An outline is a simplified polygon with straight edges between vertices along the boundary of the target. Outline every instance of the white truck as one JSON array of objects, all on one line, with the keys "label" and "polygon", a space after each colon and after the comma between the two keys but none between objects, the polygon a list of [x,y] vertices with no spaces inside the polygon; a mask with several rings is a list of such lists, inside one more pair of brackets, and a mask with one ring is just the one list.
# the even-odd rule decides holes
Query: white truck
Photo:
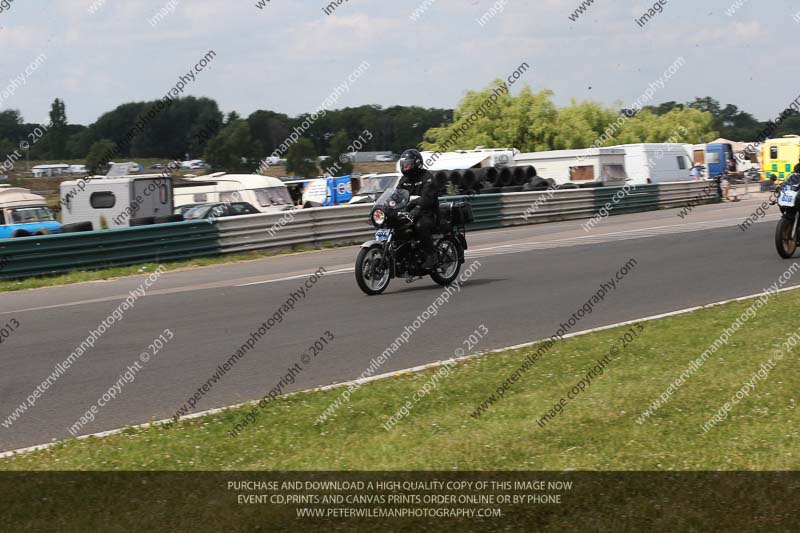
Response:
[{"label": "white truck", "polygon": [[611,147],[624,150],[624,156],[625,168],[631,183],[636,185],[686,181],[690,180],[690,174],[693,164],[691,155],[684,144],[672,143],[641,143],[639,144],[628,144]]}]

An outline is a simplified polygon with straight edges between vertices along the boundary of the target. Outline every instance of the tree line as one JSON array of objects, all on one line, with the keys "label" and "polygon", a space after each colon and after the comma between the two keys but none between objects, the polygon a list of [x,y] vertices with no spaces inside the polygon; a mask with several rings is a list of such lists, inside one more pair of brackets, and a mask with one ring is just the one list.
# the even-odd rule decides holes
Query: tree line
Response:
[{"label": "tree line", "polygon": [[[481,145],[493,147],[512,147],[528,152],[608,146],[623,144],[672,142],[703,143],[722,137],[735,141],[755,141],[768,125],[732,104],[723,105],[712,97],[699,97],[690,102],[682,103],[670,101],[658,105],[627,109],[620,104],[609,106],[588,100],[559,107],[554,104],[552,91],[546,90],[535,92],[526,86],[517,94],[502,94],[498,99],[490,86],[483,90],[468,92],[454,112],[454,122],[427,131],[421,144],[423,148],[430,150],[466,149]],[[773,130],[772,137],[800,132],[800,114],[788,108],[787,117]]]},{"label": "tree line", "polygon": [[[719,136],[738,141],[752,141],[768,125],[732,104],[724,105],[712,97],[700,97],[685,103],[671,101],[630,111],[620,105],[608,106],[591,101],[572,102],[560,108],[553,103],[553,92],[546,90],[535,92],[527,86],[516,94],[502,95],[491,107],[484,104],[494,86],[482,90],[468,92],[455,109],[367,105],[330,111],[312,121],[310,113],[294,117],[268,110],[258,110],[243,118],[237,112],[223,113],[214,99],[193,96],[177,99],[156,113],[152,112],[159,101],[127,102],[108,112],[88,126],[68,123],[65,101],[57,98],[51,105],[47,134],[29,149],[28,158],[34,160],[87,160],[87,166],[101,154],[113,152],[120,160],[142,158],[183,159],[204,159],[218,170],[252,172],[264,158],[276,151],[303,124],[302,137],[281,156],[289,161],[289,169],[302,176],[333,166],[338,174],[352,170],[346,163],[316,168],[315,156],[328,155],[334,163],[355,139],[362,138],[362,151],[390,151],[398,154],[408,147],[466,149],[478,146],[514,147],[524,151],[582,148],[590,146],[673,140],[676,131],[685,132],[681,142],[693,143],[706,142]],[[18,110],[0,110],[0,159],[14,152],[38,124],[26,123]],[[800,132],[800,114],[792,110],[773,133],[774,137]],[[609,133],[609,124],[619,124]],[[459,132],[453,145],[454,132]]]}]

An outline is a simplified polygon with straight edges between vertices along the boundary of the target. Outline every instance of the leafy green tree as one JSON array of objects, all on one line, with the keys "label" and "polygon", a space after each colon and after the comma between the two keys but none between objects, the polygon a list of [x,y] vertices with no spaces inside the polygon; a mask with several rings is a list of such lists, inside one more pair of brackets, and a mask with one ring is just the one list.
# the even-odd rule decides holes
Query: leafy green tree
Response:
[{"label": "leafy green tree", "polygon": [[[800,113],[790,110],[786,117],[781,122],[776,130],[771,136],[773,138],[781,137],[787,135],[800,134]],[[751,140],[756,140],[758,133],[747,138]],[[761,124],[762,129],[766,127],[766,124]]]},{"label": "leafy green tree", "polygon": [[320,166],[323,171],[329,173],[333,176],[347,176],[352,174],[353,170],[353,164],[347,156],[348,148],[351,142],[348,135],[345,131],[341,131],[330,139],[330,147],[327,154],[328,157],[321,162]]},{"label": "leafy green tree", "polygon": [[687,143],[703,143],[708,142],[718,137],[718,133],[712,129],[713,115],[709,112],[691,108],[676,108],[669,112],[658,116],[648,110],[643,110],[625,122],[618,137],[618,144],[641,143],[661,143],[669,141]]},{"label": "leafy green tree", "polygon": [[288,149],[286,160],[286,170],[295,176],[310,178],[317,177],[318,169],[314,160],[316,153],[313,143],[309,139],[301,138]]},{"label": "leafy green tree", "polygon": [[50,120],[50,126],[47,132],[47,138],[51,159],[62,159],[67,156],[68,126],[64,101],[56,98],[51,106],[51,110],[49,114]]},{"label": "leafy green tree", "polygon": [[[620,113],[616,110],[591,101],[587,101],[578,103],[573,100],[570,106],[559,109],[556,124],[556,132],[553,143],[555,149],[577,149],[590,147],[596,143],[608,128],[610,135],[615,131],[608,127],[620,117]],[[616,144],[614,136],[609,135],[604,145],[610,145]]]},{"label": "leafy green tree", "polygon": [[251,172],[255,170],[253,159],[255,155],[254,144],[248,123],[244,120],[239,119],[224,126],[217,135],[212,138],[208,143],[205,154],[205,160],[216,170],[234,172]]},{"label": "leafy green tree", "polygon": [[94,131],[90,128],[82,127],[82,128],[70,134],[66,145],[67,159],[82,159],[88,154],[93,143],[97,140],[95,136]]},{"label": "leafy green tree", "polygon": [[86,159],[85,164],[90,173],[95,174],[103,174],[107,169],[109,161],[109,156],[115,148],[116,146],[114,142],[108,139],[102,139],[92,144]]},{"label": "leafy green tree", "polygon": [[669,112],[675,109],[683,109],[687,105],[674,101],[669,101],[660,104],[656,106],[647,106],[643,107],[643,110],[647,110],[651,112],[656,115],[661,115]]},{"label": "leafy green tree", "polygon": [[241,118],[239,114],[235,111],[232,111],[228,113],[228,114],[225,118],[225,123],[226,125],[241,120]]},{"label": "leafy green tree", "polygon": [[169,158],[180,157],[198,150],[195,135],[203,129],[212,118],[221,124],[223,117],[216,102],[207,98],[197,98],[192,96],[173,100],[166,106],[163,101],[137,102],[124,104],[103,115],[89,128],[93,130],[95,139],[109,139],[115,142],[120,150],[120,158],[137,157],[152,157]]},{"label": "leafy green tree", "polygon": [[710,97],[697,98],[688,104],[692,108],[711,113],[713,117],[712,127],[719,132],[719,136],[736,141],[742,141],[755,140],[765,125],[754,118],[751,114],[740,110],[737,106],[730,104],[723,106],[715,99]]},{"label": "leafy green tree", "polygon": [[[18,110],[9,109],[11,110],[0,111],[0,139],[5,139],[14,146],[11,151],[18,146],[19,142],[24,138],[26,131],[21,114]],[[2,153],[4,159],[8,151]]]},{"label": "leafy green tree", "polygon": [[454,112],[453,124],[429,129],[426,133],[422,147],[427,150],[472,149],[479,145],[497,147],[515,147],[523,151],[539,151],[552,149],[558,132],[556,122],[558,111],[551,100],[554,94],[547,89],[535,94],[527,85],[516,96],[507,94],[496,89],[500,84],[500,80],[496,80],[492,85],[481,91],[467,93]]},{"label": "leafy green tree", "polygon": [[[0,175],[5,175],[9,173],[3,166],[6,162],[6,158],[13,154],[15,149],[18,148],[9,140],[0,138]],[[16,162],[13,166],[18,167],[20,163]]]},{"label": "leafy green tree", "polygon": [[289,136],[291,132],[290,121],[289,117],[283,114],[260,110],[251,114],[247,119],[259,156],[263,158],[272,154]]}]

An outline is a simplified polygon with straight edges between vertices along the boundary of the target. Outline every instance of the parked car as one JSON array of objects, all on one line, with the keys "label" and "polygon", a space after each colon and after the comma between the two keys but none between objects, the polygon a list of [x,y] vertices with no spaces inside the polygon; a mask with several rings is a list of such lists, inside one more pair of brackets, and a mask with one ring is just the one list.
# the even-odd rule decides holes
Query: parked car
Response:
[{"label": "parked car", "polygon": [[281,166],[285,165],[286,161],[286,160],[275,156],[271,156],[264,159],[264,163],[268,166]]},{"label": "parked car", "polygon": [[196,207],[203,205],[207,205],[208,204],[195,203],[191,203],[193,204],[188,204],[180,206],[174,208],[173,214],[180,215],[184,215],[190,210]]},{"label": "parked car", "polygon": [[165,165],[158,163],[154,164],[149,168],[158,170],[166,168],[165,167]]},{"label": "parked car", "polygon": [[209,168],[207,164],[202,160],[195,160],[183,161],[179,167],[183,170],[204,170]]},{"label": "parked car", "polygon": [[195,206],[184,213],[184,219],[188,220],[213,219],[225,217],[255,214],[261,213],[257,209],[247,202],[235,202],[233,203],[219,203],[203,204]]},{"label": "parked car", "polygon": [[378,162],[394,162],[396,158],[393,154],[381,154],[375,156],[375,161]]},{"label": "parked car", "polygon": [[44,197],[33,194],[27,189],[5,186],[0,186],[0,238],[7,238],[24,237],[34,235],[43,235],[61,232],[62,225],[57,222],[47,205]]}]

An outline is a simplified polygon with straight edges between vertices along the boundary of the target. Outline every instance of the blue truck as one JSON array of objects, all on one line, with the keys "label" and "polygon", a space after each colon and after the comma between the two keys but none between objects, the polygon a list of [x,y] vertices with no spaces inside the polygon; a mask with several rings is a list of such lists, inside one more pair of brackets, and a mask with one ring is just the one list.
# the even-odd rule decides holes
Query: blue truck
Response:
[{"label": "blue truck", "polygon": [[28,189],[14,187],[5,184],[0,186],[0,239],[23,237],[39,235],[55,234],[61,232],[61,224],[56,220],[51,211],[47,206],[45,198],[31,193]]},{"label": "blue truck", "polygon": [[731,161],[736,161],[734,155],[733,146],[729,143],[711,143],[705,144],[692,145],[694,164],[704,165],[705,169],[704,176],[710,178],[722,175],[729,167]]}]

